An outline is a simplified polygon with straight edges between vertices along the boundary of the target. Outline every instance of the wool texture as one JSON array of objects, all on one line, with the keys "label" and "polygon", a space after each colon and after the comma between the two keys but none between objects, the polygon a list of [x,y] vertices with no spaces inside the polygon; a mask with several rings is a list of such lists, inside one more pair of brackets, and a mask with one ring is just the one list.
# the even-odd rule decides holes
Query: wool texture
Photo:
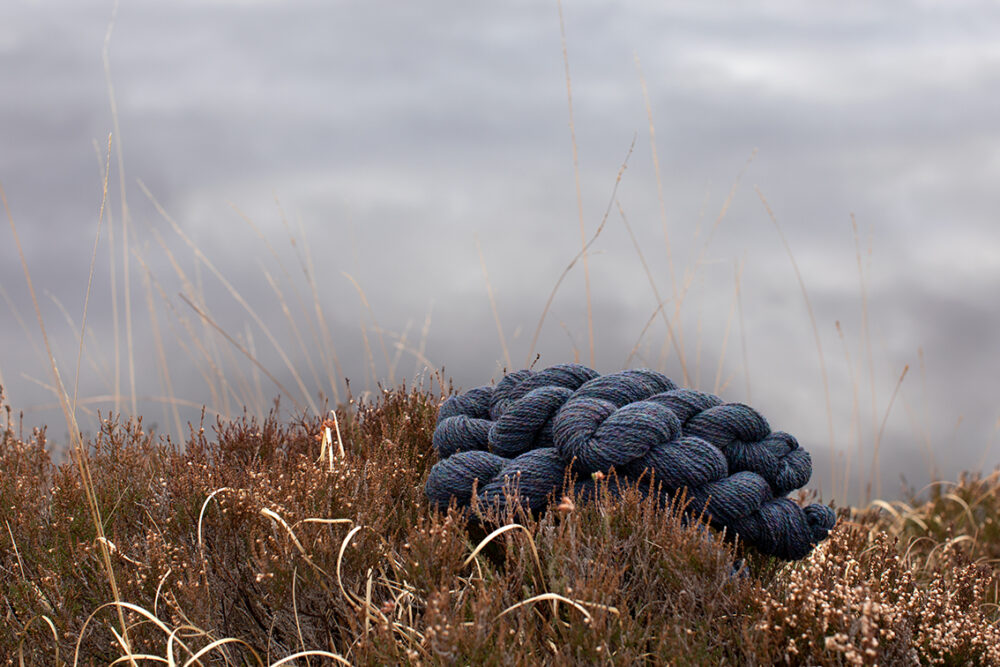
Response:
[{"label": "wool texture", "polygon": [[541,371],[521,370],[508,374],[494,386],[482,386],[448,398],[441,406],[432,441],[439,457],[426,480],[425,492],[432,505],[443,510],[453,501],[463,508],[478,504],[518,503],[530,511],[543,511],[569,478],[582,498],[593,497],[594,474],[614,472],[618,479],[639,485],[643,493],[656,493],[664,504],[683,488],[691,500],[688,508],[763,553],[787,560],[802,559],[829,534],[837,519],[832,509],[819,503],[802,507],[784,496],[808,483],[812,473],[811,457],[790,434],[772,430],[764,417],[748,405],[726,402],[711,394],[679,387],[663,374],[642,368],[604,375],[579,364],[562,364]]}]

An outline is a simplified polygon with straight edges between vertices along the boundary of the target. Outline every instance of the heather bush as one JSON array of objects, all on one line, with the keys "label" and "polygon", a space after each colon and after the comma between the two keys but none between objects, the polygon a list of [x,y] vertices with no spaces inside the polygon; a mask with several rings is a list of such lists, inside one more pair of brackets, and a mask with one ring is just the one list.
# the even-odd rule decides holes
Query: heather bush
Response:
[{"label": "heather bush", "polygon": [[[24,433],[6,407],[0,449],[2,518],[0,654],[7,664],[121,664],[128,655],[202,664],[439,664],[703,664],[707,665],[1000,664],[997,592],[996,478],[963,478],[947,492],[965,503],[933,495],[908,522],[883,507],[841,511],[841,523],[807,560],[788,564],[762,556],[686,517],[683,496],[664,507],[610,477],[598,484],[598,499],[587,503],[570,492],[539,517],[490,507],[472,513],[431,511],[423,494],[423,483],[435,458],[430,442],[438,407],[448,391],[406,390],[384,390],[375,400],[342,405],[328,418],[251,418],[194,425],[183,444],[152,433],[141,422],[105,417],[86,447],[87,465],[52,463],[44,429]],[[122,631],[80,471],[88,471],[109,550],[126,630]]]}]

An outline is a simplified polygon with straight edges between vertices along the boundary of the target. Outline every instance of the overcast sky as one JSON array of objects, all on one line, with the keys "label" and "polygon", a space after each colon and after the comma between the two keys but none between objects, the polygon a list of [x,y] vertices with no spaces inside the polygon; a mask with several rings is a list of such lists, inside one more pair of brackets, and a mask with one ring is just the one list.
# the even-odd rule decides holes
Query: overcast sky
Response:
[{"label": "overcast sky", "polygon": [[[430,362],[466,389],[499,377],[506,362],[476,245],[478,238],[512,365],[523,368],[546,300],[581,243],[559,16],[556,2],[475,3],[433,0],[418,3],[122,0],[112,26],[113,1],[13,0],[0,4],[0,173],[64,381],[72,388],[87,280],[101,202],[103,155],[114,124],[102,54],[106,45],[118,117],[108,199],[89,310],[80,388],[85,411],[112,411],[116,354],[111,257],[117,290],[119,407],[131,411],[120,178],[128,207],[128,264],[136,393],[147,424],[172,434],[199,411],[181,404],[175,417],[163,397],[224,411],[216,365],[230,384],[229,412],[266,405],[278,389],[177,295],[183,291],[303,405],[331,387],[325,367],[333,365],[302,268],[308,253],[341,375],[333,381],[342,400],[346,376],[356,396],[382,382],[412,380]],[[867,482],[877,438],[884,497],[898,495],[901,474],[913,485],[1000,463],[1000,309],[1000,10],[993,2],[568,2],[564,12],[585,235],[596,233],[632,140],[636,141],[616,193],[678,337],[675,346],[658,314],[656,296],[616,204],[588,257],[597,369],[606,374],[626,365],[658,367],[682,383],[681,338],[689,384],[756,406],[775,428],[794,433],[814,457],[813,487],[832,497],[850,456],[854,494]],[[0,232],[0,383],[28,425],[49,424],[55,445],[66,441],[30,298],[9,227]],[[539,367],[589,357],[586,289],[580,261],[559,286],[538,341]],[[808,291],[822,349],[822,360],[794,266],[757,190],[773,209]],[[661,210],[643,82],[648,90],[666,214]],[[244,306],[185,242],[186,236],[239,294]],[[171,388],[157,359],[156,330],[161,336]],[[143,182],[184,236],[153,205],[138,183]],[[867,297],[871,350],[864,337],[863,292]],[[897,383],[906,365],[910,368],[886,416]],[[364,290],[369,310],[345,272]]]}]

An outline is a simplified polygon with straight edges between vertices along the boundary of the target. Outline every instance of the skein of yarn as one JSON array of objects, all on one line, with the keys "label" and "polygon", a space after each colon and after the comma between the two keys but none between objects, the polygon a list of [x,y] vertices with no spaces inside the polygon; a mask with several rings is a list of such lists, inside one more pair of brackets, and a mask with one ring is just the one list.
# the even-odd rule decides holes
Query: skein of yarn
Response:
[{"label": "skein of yarn", "polygon": [[[803,508],[784,496],[807,483],[811,475],[811,457],[790,434],[772,431],[763,416],[747,405],[723,402],[718,396],[679,387],[660,372],[642,369],[603,375],[580,364],[562,364],[541,371],[521,370],[506,375],[495,387],[482,386],[448,398],[441,406],[432,442],[439,456],[426,481],[425,492],[434,507],[445,509],[453,499],[460,508],[472,505],[474,488],[479,504],[518,503],[530,510],[543,510],[553,494],[561,490],[568,471],[577,479],[576,489],[586,497],[593,486],[592,475],[613,470],[620,480],[640,483],[647,492],[659,491],[662,501],[686,487],[691,511],[704,512],[712,525],[722,527],[759,551],[788,561],[804,558],[830,531],[837,520],[832,509],[816,503]],[[512,498],[504,494],[512,483],[517,491]]]}]

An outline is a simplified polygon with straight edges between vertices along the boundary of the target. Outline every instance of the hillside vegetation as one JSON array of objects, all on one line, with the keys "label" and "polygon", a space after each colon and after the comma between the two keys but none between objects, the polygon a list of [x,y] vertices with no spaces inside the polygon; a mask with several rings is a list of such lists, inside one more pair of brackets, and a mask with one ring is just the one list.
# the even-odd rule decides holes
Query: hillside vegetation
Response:
[{"label": "hillside vegetation", "polygon": [[[50,459],[44,430],[24,431],[7,405],[0,440],[0,591],[0,654],[7,664],[412,664],[605,664],[803,665],[902,664],[1000,665],[1000,472],[932,486],[925,497],[840,510],[834,533],[804,561],[789,563],[763,558],[696,523],[681,522],[681,499],[665,510],[633,491],[587,504],[568,497],[541,517],[508,514],[473,523],[453,510],[444,516],[429,509],[422,486],[435,459],[431,438],[438,407],[451,390],[384,390],[375,402],[344,404],[328,419],[244,419],[193,426],[182,444],[149,432],[141,423],[104,419],[85,458],[57,465]],[[91,492],[104,531],[98,533],[88,496]]]}]

